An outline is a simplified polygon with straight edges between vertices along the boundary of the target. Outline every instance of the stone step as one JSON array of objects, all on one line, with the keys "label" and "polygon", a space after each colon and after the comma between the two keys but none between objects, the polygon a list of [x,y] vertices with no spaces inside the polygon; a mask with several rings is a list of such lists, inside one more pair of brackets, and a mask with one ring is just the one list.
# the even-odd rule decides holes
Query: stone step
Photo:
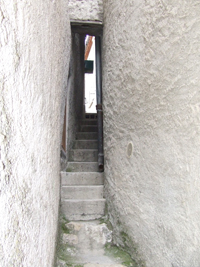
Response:
[{"label": "stone step", "polygon": [[61,172],[61,185],[103,185],[104,181],[104,174],[99,172]]},{"label": "stone step", "polygon": [[86,113],[84,117],[86,120],[91,119],[97,120],[97,113]]},{"label": "stone step", "polygon": [[97,140],[78,140],[74,141],[74,143],[73,148],[76,149],[97,149],[98,145],[98,144]]},{"label": "stone step", "polygon": [[80,125],[97,125],[97,119],[84,119],[86,120],[81,120],[80,123]]},{"label": "stone step", "polygon": [[79,129],[80,127],[80,132],[97,132],[98,127],[94,125],[80,125]]},{"label": "stone step", "polygon": [[92,186],[91,185],[87,186],[62,186],[61,191],[61,198],[64,199],[99,199],[103,198],[103,185],[96,185]]},{"label": "stone step", "polygon": [[98,135],[97,132],[77,132],[76,137],[77,140],[96,140],[98,139]]},{"label": "stone step", "polygon": [[72,149],[71,151],[70,149],[69,155],[69,159],[70,161],[85,162],[93,162],[97,161],[98,155],[98,150],[96,149]]},{"label": "stone step", "polygon": [[67,220],[73,220],[77,221],[86,220],[93,220],[101,218],[104,214],[105,208],[105,199],[97,199],[87,200],[83,199],[67,200],[65,199],[61,201],[61,210]]},{"label": "stone step", "polygon": [[98,167],[98,163],[96,162],[68,162],[66,171],[69,172],[97,172],[99,171]]}]

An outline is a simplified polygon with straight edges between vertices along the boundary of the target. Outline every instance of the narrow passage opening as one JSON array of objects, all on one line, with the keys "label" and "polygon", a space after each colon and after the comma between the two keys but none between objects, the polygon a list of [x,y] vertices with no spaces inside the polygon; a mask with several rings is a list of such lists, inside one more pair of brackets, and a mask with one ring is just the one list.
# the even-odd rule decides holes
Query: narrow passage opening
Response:
[{"label": "narrow passage opening", "polygon": [[84,97],[85,103],[85,113],[96,113],[96,70],[95,65],[96,67],[95,60],[95,38],[94,36],[86,35],[85,38],[85,54],[84,59],[85,71],[85,75],[84,79],[85,83]]},{"label": "narrow passage opening", "polygon": [[71,22],[72,36],[72,49],[69,75],[66,102],[66,114],[64,118],[62,146],[62,152],[66,153],[66,158],[68,158],[70,149],[74,146],[74,140],[76,140],[76,134],[80,127],[81,120],[87,120],[83,123],[95,123],[88,120],[97,120],[96,121],[98,133],[98,141],[97,139],[98,146],[98,162],[99,170],[103,171],[103,128],[102,92],[101,63],[101,46],[102,24],[96,24],[75,22]]}]

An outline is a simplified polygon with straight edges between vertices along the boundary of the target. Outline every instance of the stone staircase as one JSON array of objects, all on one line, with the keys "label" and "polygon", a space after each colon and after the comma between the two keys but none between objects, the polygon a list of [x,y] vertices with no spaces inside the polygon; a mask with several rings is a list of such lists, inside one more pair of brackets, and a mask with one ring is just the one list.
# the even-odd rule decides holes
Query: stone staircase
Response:
[{"label": "stone staircase", "polygon": [[104,180],[103,173],[98,171],[97,154],[97,119],[85,119],[80,122],[79,130],[76,134],[76,138],[74,145],[69,154],[69,160],[66,171],[61,172],[61,208],[62,212],[67,220],[71,221],[94,220],[99,218],[104,215],[105,204],[105,200],[103,197],[103,184]]},{"label": "stone staircase", "polygon": [[107,226],[107,216],[104,216],[105,202],[103,195],[104,174],[98,170],[97,155],[97,120],[89,118],[82,121],[80,124],[79,130],[76,134],[76,139],[73,148],[69,154],[69,161],[65,172],[61,172],[61,208],[62,214],[60,223],[61,227],[59,242],[59,246],[56,263],[56,267],[76,267],[80,266],[85,267],[124,267],[126,266],[133,267],[137,266],[131,264],[123,265],[123,262],[127,262],[127,255],[122,257],[123,253],[118,247],[112,247],[112,231]]}]

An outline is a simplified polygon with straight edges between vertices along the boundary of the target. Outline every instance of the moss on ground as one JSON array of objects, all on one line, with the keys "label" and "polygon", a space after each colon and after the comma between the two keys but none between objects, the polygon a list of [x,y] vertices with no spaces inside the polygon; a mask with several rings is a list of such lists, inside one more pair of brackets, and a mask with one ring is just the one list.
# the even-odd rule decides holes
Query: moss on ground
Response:
[{"label": "moss on ground", "polygon": [[70,231],[68,227],[66,226],[67,222],[63,221],[61,223],[61,228],[62,232],[66,234],[70,234]]},{"label": "moss on ground", "polygon": [[55,263],[55,267],[77,267],[83,267],[83,265],[78,264],[74,264],[75,260],[75,259],[76,258],[71,255],[76,253],[72,250],[75,250],[69,246],[65,244],[63,244],[62,240],[63,234],[70,234],[70,230],[67,226],[67,222],[68,224],[69,222],[64,216],[60,216],[59,225],[59,233],[57,247],[57,251],[56,255],[57,259],[57,262],[59,262],[59,259],[62,263],[63,264],[59,264]]},{"label": "moss on ground", "polygon": [[135,266],[145,267],[146,265],[141,259],[138,252],[138,247],[136,243],[130,238],[126,232],[122,231],[120,233],[120,237],[122,241],[123,244],[122,249],[122,250],[127,252],[128,253],[132,255],[132,258],[136,259],[134,261],[138,264]]},{"label": "moss on ground", "polygon": [[125,266],[130,267],[138,267],[139,265],[133,260],[129,254],[120,248],[114,245],[110,245],[110,244],[105,246],[105,255],[108,256],[115,258],[118,262]]},{"label": "moss on ground", "polygon": [[[107,244],[105,247],[105,255],[114,259],[119,263],[127,267],[145,267],[145,265],[139,256],[138,251],[137,245],[133,241],[126,232],[122,231],[119,234],[121,242],[119,247],[113,244]],[[75,264],[76,260],[76,249],[73,247],[63,243],[62,238],[63,234],[69,234],[72,232],[67,226],[68,220],[64,217],[60,215],[59,232],[59,237],[57,247],[57,254],[58,264],[54,267],[84,267],[80,264]],[[101,224],[105,223],[110,230],[113,230],[112,224],[110,222],[107,215],[98,220]],[[59,262],[60,259],[60,264]]]}]

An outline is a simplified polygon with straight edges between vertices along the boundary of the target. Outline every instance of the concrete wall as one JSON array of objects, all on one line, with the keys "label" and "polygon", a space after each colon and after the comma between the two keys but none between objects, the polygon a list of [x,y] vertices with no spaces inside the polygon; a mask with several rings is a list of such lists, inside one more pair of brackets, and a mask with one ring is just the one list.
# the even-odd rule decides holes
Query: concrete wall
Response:
[{"label": "concrete wall", "polygon": [[0,266],[36,266],[48,267],[53,266],[56,239],[59,199],[59,163],[61,136],[61,113],[65,90],[67,83],[70,43],[70,32],[67,8],[67,1],[63,0],[55,1],[41,0],[28,1],[0,0],[0,19],[1,23],[0,30],[0,92],[0,133],[1,149],[0,168],[1,172],[0,187]]},{"label": "concrete wall", "polygon": [[[105,165],[106,191],[110,215],[114,228],[116,242],[122,242],[118,237],[120,233],[134,256],[134,246],[137,251],[136,256],[146,262],[146,266],[200,267],[200,222],[200,139],[199,135],[200,115],[200,45],[200,4],[198,0],[159,1],[106,0],[104,4],[103,80],[104,108]],[[130,157],[127,156],[127,145],[133,142],[133,151]]]},{"label": "concrete wall", "polygon": [[103,1],[101,0],[69,0],[69,7],[70,19],[74,21],[78,20],[87,21],[97,21],[102,22],[103,18]]}]

